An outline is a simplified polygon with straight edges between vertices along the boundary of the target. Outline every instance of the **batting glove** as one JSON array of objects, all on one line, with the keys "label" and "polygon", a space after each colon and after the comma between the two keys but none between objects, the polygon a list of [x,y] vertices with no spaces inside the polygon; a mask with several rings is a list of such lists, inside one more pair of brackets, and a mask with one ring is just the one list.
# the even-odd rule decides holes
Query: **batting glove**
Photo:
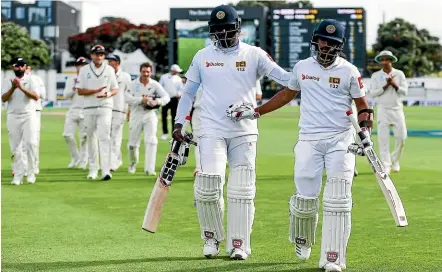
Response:
[{"label": "batting glove", "polygon": [[234,104],[230,105],[228,109],[226,110],[227,116],[230,119],[235,122],[245,119],[253,120],[259,118],[260,116],[259,112],[254,108],[253,104],[244,102],[240,104]]}]

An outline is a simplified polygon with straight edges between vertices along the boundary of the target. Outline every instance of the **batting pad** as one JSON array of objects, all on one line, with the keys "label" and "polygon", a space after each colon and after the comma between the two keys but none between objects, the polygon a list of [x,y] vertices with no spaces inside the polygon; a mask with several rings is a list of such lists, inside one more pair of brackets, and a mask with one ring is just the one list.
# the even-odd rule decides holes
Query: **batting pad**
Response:
[{"label": "batting pad", "polygon": [[296,243],[307,247],[311,247],[315,242],[315,234],[318,220],[318,216],[319,202],[317,197],[306,197],[296,194],[291,197],[289,204],[290,217],[289,234],[289,241],[292,243]]},{"label": "batting pad", "polygon": [[221,203],[223,201],[222,196],[222,183],[220,175],[210,174],[199,172],[196,176],[194,187],[194,193],[199,221],[201,230],[201,236],[203,240],[210,238],[214,238],[218,241],[224,240],[225,236],[223,221],[224,212]]},{"label": "batting pad", "polygon": [[254,169],[244,166],[239,166],[232,169],[229,176],[227,188],[228,208],[227,242],[226,249],[228,253],[234,248],[239,248],[246,252],[249,256],[251,254],[250,237],[252,230],[255,209],[254,204],[254,200],[256,191],[255,182],[256,178]]},{"label": "batting pad", "polygon": [[322,269],[326,263],[335,263],[345,268],[346,263],[346,249],[351,229],[351,210],[352,206],[351,191],[351,180],[337,177],[332,177],[327,180],[324,190],[323,199],[323,219],[322,238],[321,253],[319,265]]}]

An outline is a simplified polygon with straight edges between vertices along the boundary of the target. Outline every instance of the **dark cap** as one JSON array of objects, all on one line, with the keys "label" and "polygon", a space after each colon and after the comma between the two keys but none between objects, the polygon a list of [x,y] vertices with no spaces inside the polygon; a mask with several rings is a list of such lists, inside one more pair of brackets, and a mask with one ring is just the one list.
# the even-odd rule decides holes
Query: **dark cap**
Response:
[{"label": "dark cap", "polygon": [[12,66],[16,66],[20,67],[28,64],[27,63],[22,57],[18,57],[12,60]]},{"label": "dark cap", "polygon": [[99,53],[106,54],[106,52],[105,47],[99,44],[94,46],[93,46],[91,50],[91,54],[97,54]]},{"label": "dark cap", "polygon": [[111,54],[107,56],[107,59],[110,60],[114,60],[118,62],[119,63],[121,63],[120,57],[119,56],[114,54]]},{"label": "dark cap", "polygon": [[88,64],[88,60],[84,57],[79,57],[75,62],[75,66]]}]

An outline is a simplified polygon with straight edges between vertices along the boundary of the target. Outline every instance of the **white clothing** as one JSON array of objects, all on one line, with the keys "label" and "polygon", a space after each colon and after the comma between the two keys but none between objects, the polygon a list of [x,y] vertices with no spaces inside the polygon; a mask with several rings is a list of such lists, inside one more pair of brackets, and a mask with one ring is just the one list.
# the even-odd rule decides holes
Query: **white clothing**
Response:
[{"label": "white clothing", "polygon": [[[372,74],[369,95],[374,98],[376,104],[380,107],[391,109],[403,109],[402,98],[406,96],[408,92],[408,84],[405,77],[404,73],[400,70],[393,68],[389,75],[382,70],[380,70]],[[384,91],[383,87],[387,84],[387,78],[393,77],[393,81],[397,84],[398,90],[396,91],[393,86],[389,85]]]},{"label": "white clothing", "polygon": [[109,92],[113,89],[118,89],[118,84],[116,79],[115,70],[110,66],[104,63],[98,68],[92,63],[91,64],[83,66],[80,70],[77,83],[75,88],[81,89],[85,89],[92,90],[101,88],[107,86],[100,93],[84,96],[84,109],[90,109],[100,107],[113,108],[113,97],[97,98],[98,95],[102,95],[106,92]]},{"label": "white clothing", "polygon": [[40,77],[36,75],[30,74],[31,78],[38,84],[39,88],[39,98],[36,102],[36,110],[42,110],[42,100],[46,99],[47,98],[46,89],[43,81]]},{"label": "white clothing", "polygon": [[71,99],[71,103],[70,110],[68,111],[77,110],[82,110],[84,105],[84,96],[78,94],[78,91],[76,85],[78,81],[78,80],[77,76],[73,78],[68,78],[66,81],[65,88],[63,94],[63,95],[65,99]]},{"label": "white clothing", "polygon": [[119,69],[116,73],[115,72],[119,90],[118,93],[114,96],[113,97],[113,111],[117,111],[119,112],[126,113],[127,111],[127,104],[125,101],[125,95],[124,95],[126,91],[129,87],[131,82],[131,78],[130,74]]},{"label": "white clothing", "polygon": [[313,57],[297,62],[294,68],[288,86],[289,89],[302,92],[299,126],[300,128],[299,140],[317,140],[329,138],[351,129],[352,125],[345,113],[351,109],[351,104],[354,98],[364,97],[365,93],[361,75],[355,66],[342,58],[338,57],[333,64],[327,68],[323,68]]},{"label": "white clothing", "polygon": [[[212,45],[198,51],[193,60],[186,74],[188,80],[202,85],[201,108],[201,129],[210,132],[214,132],[221,137],[230,138],[252,134],[258,134],[257,124],[257,120],[243,120],[240,122],[233,122],[226,116],[226,109],[232,104],[247,102],[256,106],[256,82],[258,78],[265,75],[269,75],[271,71],[279,67],[269,56],[266,52],[257,47],[240,42],[238,48],[228,53],[224,53],[223,51]],[[182,112],[178,111],[176,121],[181,124],[184,119]]]},{"label": "white clothing", "polygon": [[163,74],[160,78],[159,82],[163,87],[171,98],[176,97],[178,96],[184,85],[181,77],[177,75],[173,75],[169,72],[170,73]]},{"label": "white clothing", "polygon": [[[16,88],[11,97],[7,102],[7,114],[23,114],[31,112],[35,113],[36,109],[36,101],[26,96],[20,89]],[[26,74],[20,79],[20,83],[23,88],[35,92],[39,95],[40,87],[39,83],[32,77]],[[15,78],[5,79],[2,88],[2,94],[6,93],[12,86],[12,81]]]},{"label": "white clothing", "polygon": [[143,116],[147,113],[142,103],[143,99],[143,96],[157,97],[156,99],[161,107],[170,102],[170,97],[161,85],[156,80],[150,79],[146,85],[140,82],[140,78],[135,78],[131,83],[128,89],[125,93],[125,100],[130,107],[130,116]]}]

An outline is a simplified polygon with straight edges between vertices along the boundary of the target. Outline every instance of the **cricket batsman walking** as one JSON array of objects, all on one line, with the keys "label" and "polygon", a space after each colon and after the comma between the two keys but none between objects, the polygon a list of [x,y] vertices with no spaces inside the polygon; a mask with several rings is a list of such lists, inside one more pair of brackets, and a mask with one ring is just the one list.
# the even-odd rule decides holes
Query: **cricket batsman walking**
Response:
[{"label": "cricket batsman walking", "polygon": [[98,174],[98,164],[94,141],[97,134],[99,145],[99,154],[103,181],[109,180],[113,177],[110,172],[111,142],[110,138],[113,103],[113,96],[117,94],[118,90],[118,84],[116,78],[114,69],[110,66],[104,63],[105,54],[106,54],[105,48],[101,45],[94,45],[91,50],[91,55],[92,63],[81,68],[79,75],[79,79],[76,86],[78,89],[78,94],[84,96],[84,108],[83,110],[87,136],[87,142],[89,150],[89,163],[90,163],[88,179],[96,179]]},{"label": "cricket batsman walking", "polygon": [[[402,98],[406,96],[408,91],[408,85],[404,73],[400,70],[393,68],[392,63],[397,63],[397,57],[393,55],[391,51],[382,51],[375,57],[375,61],[382,64],[382,69],[372,74],[371,81],[371,86],[369,94],[374,98],[377,106],[377,118],[378,140],[380,155],[386,170],[389,174],[391,169],[395,172],[400,172],[400,166],[399,162],[407,136],[407,129],[403,109]],[[395,139],[395,144],[394,151],[390,154],[390,141],[389,132],[391,126]]]},{"label": "cricket batsman walking", "polygon": [[[201,171],[195,175],[194,194],[201,232],[201,237],[204,241],[203,255],[209,258],[219,255],[219,243],[227,237],[226,249],[231,259],[246,260],[251,253],[251,234],[255,209],[254,205],[256,176],[255,171],[256,147],[258,130],[256,120],[245,120],[236,124],[227,118],[226,111],[230,105],[244,101],[243,107],[253,108],[256,104],[256,82],[258,78],[265,75],[286,87],[289,74],[277,65],[267,53],[260,48],[238,41],[242,23],[236,11],[232,6],[221,5],[212,10],[209,22],[209,31],[213,44],[198,51],[194,57],[186,75],[187,80],[182,97],[179,102],[173,134],[174,139],[178,141],[184,140],[181,130],[186,116],[190,110],[199,86],[202,86],[201,98],[200,135],[198,142],[200,154]],[[227,234],[224,230],[224,208],[223,189],[227,160],[230,167],[227,189],[228,209],[227,222]]]},{"label": "cricket batsman walking", "polygon": [[[7,109],[7,126],[11,153],[12,153],[13,166],[14,178],[11,184],[19,186],[22,182],[23,177],[27,175],[27,183],[36,183],[35,170],[35,165],[37,148],[36,113],[36,103],[39,99],[39,90],[40,84],[29,75],[25,73],[27,64],[23,58],[20,57],[13,60],[13,70],[16,77],[14,79],[6,80],[2,87],[2,103],[8,102]],[[27,156],[27,165],[24,159],[16,158],[18,153]],[[25,152],[22,154],[22,145]]]},{"label": "cricket batsman walking", "polygon": [[114,69],[119,89],[119,91],[113,98],[112,122],[111,129],[111,171],[116,171],[122,164],[122,156],[121,149],[123,133],[124,123],[128,107],[124,97],[126,89],[127,90],[131,82],[131,77],[129,73],[123,71],[120,66],[121,60],[119,56],[112,54],[107,57],[109,65]]},{"label": "cricket batsman walking", "polygon": [[[344,36],[345,30],[342,24],[335,20],[326,19],[320,22],[313,34],[311,45],[314,56],[298,62],[294,67],[287,87],[275,95],[270,101],[255,109],[246,109],[240,106],[232,106],[227,115],[239,123],[253,119],[273,111],[287,104],[302,90],[299,127],[299,139],[294,149],[295,155],[295,165],[294,180],[297,192],[291,197],[289,204],[290,217],[289,240],[296,245],[296,256],[304,260],[309,258],[312,246],[315,242],[315,233],[318,220],[319,196],[322,185],[322,174],[325,166],[327,176],[323,196],[323,225],[319,267],[327,271],[341,271],[346,268],[346,250],[351,228],[352,195],[351,190],[355,160],[355,156],[347,151],[354,139],[352,125],[346,114],[354,100],[357,108],[361,127],[371,129],[370,110],[365,98],[365,92],[361,76],[356,67],[340,57],[339,52],[343,50],[345,40]],[[372,144],[367,131],[367,139],[363,144]]]},{"label": "cricket batsman walking", "polygon": [[[85,128],[83,111],[84,101],[84,97],[78,94],[78,90],[76,86],[80,69],[89,63],[85,57],[79,57],[74,64],[77,71],[77,77],[68,79],[66,83],[63,95],[65,99],[71,99],[71,105],[69,110],[66,114],[63,135],[71,156],[71,161],[67,168],[74,168],[77,166],[82,169],[86,169],[88,162],[88,158],[87,137]],[[78,149],[75,136],[78,127],[79,131],[79,142],[80,148]],[[96,145],[96,137],[92,144]],[[97,150],[96,146],[93,150]],[[95,156],[97,158],[97,152]]]},{"label": "cricket batsman walking", "polygon": [[141,133],[144,132],[145,154],[145,161],[144,170],[147,175],[156,175],[155,168],[157,148],[158,141],[157,132],[158,119],[155,110],[161,106],[165,106],[170,101],[170,97],[158,81],[150,78],[152,71],[152,65],[149,63],[143,63],[140,67],[140,76],[131,82],[125,93],[125,101],[130,105],[129,130],[129,134],[128,149],[130,165],[127,171],[133,175],[136,171],[136,165],[139,159],[139,146]]}]

